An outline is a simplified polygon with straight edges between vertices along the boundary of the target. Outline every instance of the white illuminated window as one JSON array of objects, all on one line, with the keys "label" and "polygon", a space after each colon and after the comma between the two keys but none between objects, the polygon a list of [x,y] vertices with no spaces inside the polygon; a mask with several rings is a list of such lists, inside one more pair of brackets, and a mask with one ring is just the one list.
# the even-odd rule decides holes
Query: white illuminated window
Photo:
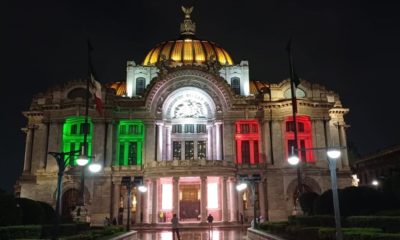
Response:
[{"label": "white illuminated window", "polygon": [[168,183],[164,183],[166,184],[162,184],[162,209],[165,210],[171,210],[172,208],[172,184]]},{"label": "white illuminated window", "polygon": [[208,183],[207,195],[208,201],[208,209],[214,209],[218,208],[218,199],[219,201],[218,196],[219,198],[218,191],[218,184],[216,183]]}]

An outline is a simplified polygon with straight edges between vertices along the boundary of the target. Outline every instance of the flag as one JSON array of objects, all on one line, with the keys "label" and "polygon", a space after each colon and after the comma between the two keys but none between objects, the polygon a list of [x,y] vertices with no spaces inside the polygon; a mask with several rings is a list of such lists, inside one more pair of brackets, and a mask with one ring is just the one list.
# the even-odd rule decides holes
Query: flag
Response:
[{"label": "flag", "polygon": [[96,109],[100,115],[103,115],[103,105],[101,89],[101,84],[96,79],[96,75],[94,72],[94,70],[91,59],[91,53],[93,50],[90,40],[87,41],[88,47],[88,55],[89,79],[89,90],[92,94],[95,102],[96,108]]},{"label": "flag", "polygon": [[90,92],[91,92],[93,96],[95,101],[96,109],[100,115],[103,115],[103,105],[101,89],[101,85],[95,78],[93,74],[91,74],[90,79]]}]

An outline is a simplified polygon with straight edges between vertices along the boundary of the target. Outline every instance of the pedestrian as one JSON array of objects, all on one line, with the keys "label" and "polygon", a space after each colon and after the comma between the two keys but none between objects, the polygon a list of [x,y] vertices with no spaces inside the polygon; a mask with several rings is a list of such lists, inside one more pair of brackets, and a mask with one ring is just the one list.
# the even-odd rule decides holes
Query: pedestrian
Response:
[{"label": "pedestrian", "polygon": [[173,239],[175,240],[175,232],[177,236],[177,238],[179,240],[180,240],[179,227],[179,221],[176,214],[173,214],[173,216],[171,220],[172,225],[172,229]]},{"label": "pedestrian", "polygon": [[212,224],[214,218],[213,217],[210,213],[207,218],[207,222],[209,223],[209,237],[211,240],[211,236]]},{"label": "pedestrian", "polygon": [[115,217],[114,217],[112,221],[112,223],[114,226],[117,225],[117,221]]}]

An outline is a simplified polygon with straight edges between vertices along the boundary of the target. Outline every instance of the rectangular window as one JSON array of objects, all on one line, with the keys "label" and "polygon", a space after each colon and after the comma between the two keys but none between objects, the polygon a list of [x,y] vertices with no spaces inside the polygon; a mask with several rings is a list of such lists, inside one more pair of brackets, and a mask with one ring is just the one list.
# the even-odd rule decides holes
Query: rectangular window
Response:
[{"label": "rectangular window", "polygon": [[257,133],[258,132],[258,128],[257,124],[251,124],[252,128],[252,130],[251,128],[252,133]]},{"label": "rectangular window", "polygon": [[136,79],[136,95],[142,95],[145,89],[145,83],[146,85],[145,81],[146,82],[145,78],[141,77],[140,77]]},{"label": "rectangular window", "polygon": [[194,141],[185,141],[185,160],[193,160],[194,158]]},{"label": "rectangular window", "polygon": [[185,133],[194,133],[194,124],[186,124],[184,125]]},{"label": "rectangular window", "polygon": [[182,133],[182,125],[173,125],[172,128],[172,133]]},{"label": "rectangular window", "polygon": [[71,134],[77,134],[77,125],[75,124],[73,125],[71,125]]},{"label": "rectangular window", "polygon": [[119,162],[119,165],[124,165],[124,155],[125,147],[124,143],[121,143],[119,147],[119,160],[118,158]]},{"label": "rectangular window", "polygon": [[250,146],[249,141],[242,141],[242,162],[246,164],[249,164],[250,162]]},{"label": "rectangular window", "polygon": [[288,156],[291,156],[292,154],[296,154],[294,151],[293,153],[291,152],[296,150],[295,141],[293,140],[288,140]]},{"label": "rectangular window", "polygon": [[298,132],[304,132],[304,123],[300,122],[298,124]]},{"label": "rectangular window", "polygon": [[128,134],[133,134],[134,132],[134,125],[128,125]]},{"label": "rectangular window", "polygon": [[231,87],[233,91],[236,95],[240,95],[240,79],[236,77],[232,77],[234,78],[231,78]]},{"label": "rectangular window", "polygon": [[129,142],[128,157],[128,165],[137,165],[137,142]]},{"label": "rectangular window", "polygon": [[306,160],[306,151],[305,140],[301,139],[303,140],[300,140],[300,149],[303,149],[300,152],[300,157],[303,162],[306,162],[307,158]]},{"label": "rectangular window", "polygon": [[85,132],[90,133],[90,127],[89,123],[84,123],[80,124],[80,134],[85,134]]},{"label": "rectangular window", "polygon": [[249,133],[250,132],[250,128],[249,124],[241,124],[240,127],[240,133],[245,134]]},{"label": "rectangular window", "polygon": [[126,125],[121,125],[120,128],[120,134],[124,135],[125,133],[126,135]]},{"label": "rectangular window", "polygon": [[198,141],[197,144],[198,159],[206,159],[206,142],[204,141]]},{"label": "rectangular window", "polygon": [[206,125],[204,124],[198,124],[197,127],[197,133],[206,133]]},{"label": "rectangular window", "polygon": [[172,195],[173,189],[172,184],[168,183],[164,183],[163,185],[162,183],[162,209],[165,210],[172,210],[172,205],[173,199]]},{"label": "rectangular window", "polygon": [[173,141],[173,160],[181,160],[181,142],[177,141]]},{"label": "rectangular window", "polygon": [[254,163],[257,164],[259,163],[259,154],[258,145],[258,141],[254,141]]},{"label": "rectangular window", "polygon": [[294,122],[293,121],[290,121],[286,122],[286,132],[294,132]]}]

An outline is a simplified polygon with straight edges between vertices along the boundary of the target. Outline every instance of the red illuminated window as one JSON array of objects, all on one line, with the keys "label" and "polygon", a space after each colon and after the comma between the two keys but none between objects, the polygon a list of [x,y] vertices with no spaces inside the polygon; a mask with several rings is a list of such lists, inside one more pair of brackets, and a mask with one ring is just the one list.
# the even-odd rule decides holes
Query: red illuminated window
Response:
[{"label": "red illuminated window", "polygon": [[313,146],[312,145],[312,136],[311,121],[308,116],[297,116],[296,119],[297,125],[298,141],[296,146],[294,139],[294,124],[293,117],[288,117],[285,119],[286,129],[285,136],[286,148],[287,158],[291,154],[292,148],[299,148],[298,155],[302,162],[314,163],[313,152],[314,151],[310,150]]},{"label": "red illuminated window", "polygon": [[242,120],[236,122],[236,132],[235,136],[236,146],[236,160],[237,164],[257,164],[260,162],[259,149],[259,125],[257,120]]}]

